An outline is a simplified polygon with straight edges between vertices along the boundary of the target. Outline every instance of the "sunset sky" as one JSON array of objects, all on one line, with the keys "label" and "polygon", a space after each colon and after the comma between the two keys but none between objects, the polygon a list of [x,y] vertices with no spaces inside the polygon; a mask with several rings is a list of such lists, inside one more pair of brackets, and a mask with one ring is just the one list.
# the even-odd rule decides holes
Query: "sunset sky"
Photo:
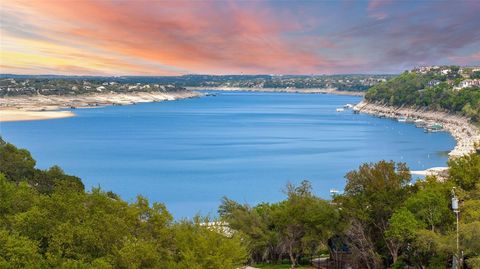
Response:
[{"label": "sunset sky", "polygon": [[449,64],[480,65],[480,1],[391,1],[387,0],[355,1],[151,1],[136,0],[126,1],[89,0],[0,0],[1,12],[1,48],[0,73],[96,75],[159,75],[204,74],[321,74],[344,73],[397,73],[417,65]]}]

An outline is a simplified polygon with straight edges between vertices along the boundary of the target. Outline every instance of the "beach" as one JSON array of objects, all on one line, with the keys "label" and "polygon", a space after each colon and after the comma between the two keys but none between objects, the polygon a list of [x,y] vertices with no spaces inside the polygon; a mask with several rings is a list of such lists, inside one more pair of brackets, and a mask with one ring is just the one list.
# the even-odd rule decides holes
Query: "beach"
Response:
[{"label": "beach", "polygon": [[37,120],[56,119],[76,116],[71,110],[65,111],[63,109],[89,108],[113,105],[128,105],[145,102],[151,102],[170,101],[201,96],[201,93],[190,91],[174,91],[170,92],[145,92],[123,93],[100,93],[81,95],[53,95],[17,96],[0,98],[0,122]]},{"label": "beach", "polygon": [[452,135],[456,141],[456,147],[448,154],[452,158],[459,157],[474,152],[476,149],[474,144],[480,142],[480,131],[468,118],[444,112],[434,111],[404,107],[399,108],[390,106],[370,103],[363,101],[356,105],[354,109],[362,113],[393,118],[408,117],[441,123],[444,129]]},{"label": "beach", "polygon": [[364,96],[366,92],[356,91],[341,91],[334,88],[271,88],[249,87],[185,87],[189,90],[204,90],[227,91],[236,91],[259,92],[274,92],[293,93],[316,94],[334,94],[339,95],[360,96]]},{"label": "beach", "polygon": [[75,116],[74,112],[68,111],[36,111],[14,110],[0,110],[0,122],[22,121],[37,120],[55,119],[62,118],[66,118]]}]

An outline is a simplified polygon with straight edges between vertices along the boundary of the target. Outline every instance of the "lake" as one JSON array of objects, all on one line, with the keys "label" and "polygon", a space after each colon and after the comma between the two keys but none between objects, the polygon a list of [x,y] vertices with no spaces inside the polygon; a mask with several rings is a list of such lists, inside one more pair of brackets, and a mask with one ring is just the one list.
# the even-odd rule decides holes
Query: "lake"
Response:
[{"label": "lake", "polygon": [[455,140],[447,133],[425,133],[413,125],[362,114],[354,114],[349,110],[336,113],[336,108],[348,103],[359,103],[361,97],[320,94],[269,93],[257,92],[218,92],[216,96],[156,103],[74,110],[78,117],[43,121],[13,122],[1,123],[1,134],[5,140],[23,148],[30,150],[39,168],[47,168],[55,164],[59,165],[68,173],[81,177],[87,189],[99,186],[105,190],[111,190],[127,201],[134,201],[136,195],[141,194],[153,201],[164,202],[175,218],[191,217],[196,213],[215,215],[222,196],[226,196],[242,203],[274,202],[286,198],[282,191],[287,182],[297,183],[304,179],[311,180],[315,194],[328,199],[330,189],[342,190],[345,184],[344,174],[365,162],[375,162],[383,159],[406,162],[412,170],[421,170],[436,166],[445,166],[448,158],[446,153],[455,147]]}]

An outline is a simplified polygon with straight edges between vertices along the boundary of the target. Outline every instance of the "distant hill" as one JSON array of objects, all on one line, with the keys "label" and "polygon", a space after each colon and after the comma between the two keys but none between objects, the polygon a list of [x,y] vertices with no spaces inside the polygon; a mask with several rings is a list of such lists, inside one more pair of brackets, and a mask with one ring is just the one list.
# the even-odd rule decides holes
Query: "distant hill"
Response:
[{"label": "distant hill", "polygon": [[123,81],[120,79],[115,79],[104,77],[88,77],[80,76],[76,77],[66,76],[53,76],[49,75],[41,76],[9,75],[3,75],[0,79],[0,97],[26,95],[75,95],[106,92],[126,93],[133,92],[168,92],[186,90],[185,88],[166,83],[150,83],[146,82],[142,83],[138,82]]},{"label": "distant hill", "polygon": [[474,67],[444,66],[430,66],[418,68],[405,72],[399,76],[378,84],[370,88],[365,97],[368,102],[380,103],[398,107],[403,106],[409,106],[433,110],[457,113],[470,118],[476,122],[480,122],[480,68]]},{"label": "distant hill", "polygon": [[340,75],[217,75],[194,75],[172,76],[112,76],[108,77],[96,76],[72,76],[50,75],[28,75],[0,74],[0,79],[7,79],[11,78],[16,79],[71,80],[83,80],[103,82],[132,83],[149,83],[170,84],[182,87],[235,87],[258,88],[334,88],[338,90],[349,91],[365,91],[372,86],[395,76],[393,75],[346,74]]}]

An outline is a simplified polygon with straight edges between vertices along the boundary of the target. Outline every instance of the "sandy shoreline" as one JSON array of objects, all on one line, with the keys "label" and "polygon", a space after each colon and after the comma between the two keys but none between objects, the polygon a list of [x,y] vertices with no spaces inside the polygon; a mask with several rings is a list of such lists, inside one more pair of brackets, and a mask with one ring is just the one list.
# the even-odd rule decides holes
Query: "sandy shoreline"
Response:
[{"label": "sandy shoreline", "polygon": [[0,122],[26,121],[37,120],[53,119],[66,118],[75,116],[74,112],[68,111],[35,111],[13,110],[0,110]]},{"label": "sandy shoreline", "polygon": [[480,142],[480,130],[474,125],[467,118],[443,112],[431,111],[419,109],[407,108],[400,108],[370,103],[363,101],[356,105],[354,109],[358,110],[359,112],[369,114],[394,118],[403,117],[412,117],[425,120],[426,121],[434,121],[443,124],[444,129],[452,135],[456,141],[456,147],[448,154],[452,158],[459,157],[474,152],[476,149],[474,144]]},{"label": "sandy shoreline", "polygon": [[293,93],[316,94],[334,94],[339,95],[360,96],[364,96],[366,92],[352,91],[340,91],[333,88],[265,88],[233,87],[185,87],[189,90],[204,90],[227,91],[236,91],[259,92],[274,92]]},{"label": "sandy shoreline", "polygon": [[190,98],[201,96],[199,92],[185,91],[176,91],[172,92],[145,92],[123,93],[99,93],[84,95],[65,96],[53,95],[23,96],[19,96],[0,98],[0,122],[17,121],[38,120],[55,119],[76,116],[72,111],[61,111],[62,109],[71,108],[89,108],[113,105],[127,105],[145,102],[152,102],[169,101],[181,99]]}]

